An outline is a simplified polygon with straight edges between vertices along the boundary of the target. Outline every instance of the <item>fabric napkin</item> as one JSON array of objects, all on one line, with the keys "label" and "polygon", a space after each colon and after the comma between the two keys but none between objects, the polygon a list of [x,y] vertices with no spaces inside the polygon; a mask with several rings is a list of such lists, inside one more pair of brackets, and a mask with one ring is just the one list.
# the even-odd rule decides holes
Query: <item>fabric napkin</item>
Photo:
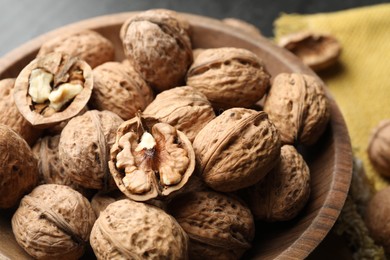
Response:
[{"label": "fabric napkin", "polygon": [[369,195],[363,197],[362,194],[372,194],[390,184],[390,179],[385,179],[376,172],[368,159],[367,148],[372,130],[382,119],[390,119],[390,4],[382,4],[328,13],[321,13],[308,15],[294,14],[281,14],[274,24],[274,33],[276,42],[284,35],[300,31],[311,31],[319,33],[327,33],[336,37],[340,42],[343,48],[338,64],[331,69],[317,73],[325,82],[336,101],[345,119],[351,139],[352,147],[355,158],[353,176],[350,191],[347,200],[335,227],[335,231],[345,235],[353,250],[354,258],[359,259],[382,259],[384,255],[383,248],[375,244],[369,235],[363,219],[365,204],[369,200]]}]

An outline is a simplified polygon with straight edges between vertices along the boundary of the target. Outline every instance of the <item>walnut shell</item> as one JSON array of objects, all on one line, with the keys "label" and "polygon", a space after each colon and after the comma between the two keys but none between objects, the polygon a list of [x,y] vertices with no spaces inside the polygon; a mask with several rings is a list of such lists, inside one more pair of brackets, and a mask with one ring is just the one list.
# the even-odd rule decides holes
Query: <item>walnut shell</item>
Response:
[{"label": "walnut shell", "polygon": [[82,30],[82,31],[63,34],[45,42],[41,47],[36,57],[41,57],[46,55],[52,52],[57,52],[66,53],[72,56],[76,56],[85,61],[93,68],[97,66],[106,62],[114,60],[115,56],[115,49],[112,43],[107,39],[100,34],[94,31],[86,30]]},{"label": "walnut shell", "polygon": [[121,33],[125,54],[134,67],[150,85],[155,91],[160,92],[173,87],[183,85],[186,72],[193,60],[191,46],[191,42],[188,33],[187,23],[184,22],[184,18],[177,19],[181,16],[171,11],[168,12],[164,10],[159,9],[155,10],[149,10],[132,17],[125,22],[121,29]]},{"label": "walnut shell", "polygon": [[127,198],[123,193],[118,190],[113,191],[108,193],[104,192],[99,192],[94,195],[91,200],[91,205],[95,213],[96,217],[100,217],[100,212],[104,210],[107,206],[116,201],[123,199],[127,199]]},{"label": "walnut shell", "polygon": [[97,259],[187,259],[188,238],[186,234],[174,218],[167,214],[162,210],[153,206],[142,203],[135,202],[128,199],[112,202],[100,215],[93,227],[90,238],[90,242]]},{"label": "walnut shell", "polygon": [[194,140],[193,145],[196,156],[198,172],[208,186],[216,190],[226,192],[234,191],[240,189],[253,185],[262,179],[277,163],[280,155],[280,137],[276,128],[268,118],[266,113],[244,108],[233,108],[227,110],[206,125],[199,133]]},{"label": "walnut shell", "polygon": [[246,250],[250,248],[255,232],[255,227],[253,217],[248,207],[242,202],[235,197],[227,194],[223,194],[207,191],[209,192],[200,192],[188,193],[173,200],[170,205],[168,213],[172,214],[190,238],[189,253],[190,259],[239,259]]},{"label": "walnut shell", "polygon": [[139,111],[143,111],[146,107],[153,99],[153,92],[139,74],[129,65],[125,65],[118,62],[107,62],[97,67],[93,70],[94,86],[91,98],[89,102],[89,107],[92,109],[112,111],[125,120],[132,118]]},{"label": "walnut shell", "polygon": [[258,183],[249,188],[248,204],[257,219],[271,222],[276,221],[286,221],[292,219],[301,211],[308,201],[310,194],[310,173],[309,168],[303,158],[293,146],[289,145],[283,145],[281,149],[281,158],[279,164]]},{"label": "walnut shell", "polygon": [[306,31],[300,31],[294,33],[288,34],[284,36],[279,40],[278,45],[288,50],[294,54],[303,61],[302,62],[311,68],[315,71],[319,71],[330,67],[336,63],[341,53],[341,45],[339,41],[333,36],[328,34],[323,34]]},{"label": "walnut shell", "polygon": [[22,138],[26,140],[31,147],[36,141],[42,133],[41,129],[34,128],[20,113],[15,104],[13,96],[13,90],[15,79],[8,78],[6,79],[0,80],[0,124],[4,124],[8,126],[13,130],[19,134]]},{"label": "walnut shell", "polygon": [[12,228],[17,242],[23,248],[33,257],[39,259],[79,259],[83,254],[93,225],[95,221],[95,215],[88,200],[79,193],[69,187],[63,185],[49,184],[45,184],[36,187],[31,193],[23,198],[17,210],[12,218]]},{"label": "walnut shell", "polygon": [[249,107],[253,105],[263,97],[269,87],[270,76],[266,70],[263,63],[257,55],[246,49],[227,47],[219,48],[207,49],[199,53],[187,73],[186,84],[195,88],[202,92],[215,107],[220,108],[243,107]]},{"label": "walnut shell", "polygon": [[172,193],[176,193],[187,183],[195,168],[195,155],[191,143],[185,134],[170,125],[165,123],[161,123],[156,119],[152,117],[137,117],[124,122],[118,129],[115,143],[111,149],[111,154],[109,164],[110,171],[119,189],[129,198],[138,201],[147,201],[156,198],[166,198]]},{"label": "walnut shell", "polygon": [[111,179],[108,168],[109,152],[111,147],[115,141],[116,130],[123,121],[120,117],[113,113],[108,111],[102,111],[90,110],[84,114],[71,119],[62,131],[59,144],[59,155],[70,179],[75,183],[86,188],[97,189],[107,189],[115,186]]},{"label": "walnut shell", "polygon": [[268,113],[270,119],[276,126],[280,132],[281,136],[282,142],[286,144],[297,144],[311,145],[315,143],[324,132],[328,123],[330,115],[328,100],[324,89],[325,87],[322,81],[309,75],[293,73],[292,74],[282,73],[275,77],[271,88],[265,100],[264,107],[264,111]]},{"label": "walnut shell", "polygon": [[371,163],[378,172],[385,177],[390,177],[390,119],[385,119],[380,122],[377,127],[373,129],[370,137],[369,144],[367,150],[368,156]]},{"label": "walnut shell", "polygon": [[150,115],[157,118],[162,122],[168,123],[184,133],[189,139],[192,142],[199,131],[210,121],[215,118],[215,114],[210,102],[207,100],[206,96],[194,88],[187,86],[177,87],[158,94],[151,104],[148,105],[144,111],[144,115]]},{"label": "walnut shell", "polygon": [[38,163],[26,141],[20,137],[17,133],[13,131],[10,127],[0,124],[0,208],[9,208],[15,206],[17,204],[24,194],[28,193],[36,186],[38,179]]},{"label": "walnut shell", "polygon": [[[25,119],[30,122],[33,126],[41,128],[47,128],[73,117],[80,113],[86,105],[91,95],[93,87],[92,71],[90,66],[84,61],[68,55],[59,53],[52,53],[45,56],[38,57],[29,63],[20,73],[16,79],[14,90],[14,100],[18,109]],[[64,84],[76,85],[82,87],[81,91],[67,102],[54,109],[51,102],[46,99],[45,101],[35,102],[30,91],[33,87],[32,80],[33,74],[37,71],[51,75],[52,79],[47,87],[51,88],[50,93],[60,89]],[[42,95],[43,89],[41,85],[38,91],[38,96]],[[64,94],[56,97],[60,99],[66,95]],[[34,77],[39,78],[39,76]]]}]

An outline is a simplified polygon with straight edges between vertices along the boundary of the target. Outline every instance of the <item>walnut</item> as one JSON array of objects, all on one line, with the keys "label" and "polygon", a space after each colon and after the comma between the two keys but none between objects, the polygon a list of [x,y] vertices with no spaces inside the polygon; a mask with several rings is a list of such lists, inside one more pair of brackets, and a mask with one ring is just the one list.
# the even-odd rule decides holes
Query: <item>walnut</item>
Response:
[{"label": "walnut", "polygon": [[298,214],[306,204],[310,195],[310,173],[309,168],[303,158],[293,146],[289,145],[283,145],[281,149],[281,158],[279,164],[258,183],[253,186],[248,188],[249,192],[248,203],[254,215],[257,219],[271,222],[276,221],[285,221],[290,220]]},{"label": "walnut", "polygon": [[128,197],[137,201],[146,201],[155,198],[163,198],[181,189],[187,182],[194,171],[195,163],[195,155],[190,141],[183,133],[172,126],[168,124],[159,122],[155,118],[138,116],[130,120],[126,121],[118,128],[116,140],[115,144],[112,146],[109,164],[110,171],[119,189]]},{"label": "walnut", "polygon": [[114,191],[108,193],[106,192],[99,192],[94,195],[91,200],[91,205],[95,213],[96,217],[100,217],[100,212],[106,209],[107,206],[116,201],[127,198],[123,193],[118,190],[114,190]]},{"label": "walnut", "polygon": [[57,184],[66,185],[74,189],[82,194],[87,197],[89,197],[91,192],[77,184],[72,181],[62,163],[61,159],[59,155],[59,151],[58,147],[60,139],[60,135],[56,135],[54,136],[46,136],[38,140],[32,149],[34,155],[38,158],[39,178],[39,182],[43,184]]},{"label": "walnut", "polygon": [[239,259],[246,250],[250,248],[255,232],[255,227],[253,217],[248,207],[237,198],[230,195],[207,191],[200,192],[188,193],[173,200],[168,208],[169,213],[172,214],[190,238],[189,253],[190,259]]},{"label": "walnut", "polygon": [[26,141],[20,137],[17,133],[13,131],[10,127],[0,124],[0,208],[10,208],[16,205],[22,197],[25,194],[31,191],[37,183],[38,177],[38,163]]},{"label": "walnut", "polygon": [[89,238],[89,235],[95,220],[95,215],[88,200],[79,193],[69,187],[63,185],[49,184],[45,184],[36,187],[31,193],[23,198],[17,210],[12,218],[12,228],[17,242],[23,248],[33,257],[39,259],[79,259],[83,254]]},{"label": "walnut", "polygon": [[365,214],[365,222],[369,232],[371,236],[377,244],[381,245],[388,254],[390,253],[390,231],[389,227],[390,215],[390,187],[387,187],[375,193],[371,200],[369,202]]},{"label": "walnut", "polygon": [[42,128],[47,128],[77,115],[86,105],[90,97],[93,86],[92,71],[89,65],[80,59],[63,54],[57,53],[53,53],[40,57],[32,61],[24,68],[16,79],[14,91],[14,100],[21,114],[34,126]]},{"label": "walnut", "polygon": [[83,31],[74,32],[63,34],[52,39],[44,43],[41,47],[37,56],[37,57],[41,57],[46,55],[52,52],[57,52],[66,53],[72,56],[76,56],[85,61],[93,68],[97,66],[106,62],[114,60],[115,52],[113,44],[107,39],[97,32],[89,30],[81,30]]},{"label": "walnut", "polygon": [[193,142],[193,146],[196,154],[197,166],[199,173],[207,185],[216,190],[226,192],[234,191],[254,184],[261,180],[276,164],[280,155],[280,139],[279,134],[276,128],[268,118],[266,113],[244,108],[233,108],[227,110],[206,125],[198,134]]},{"label": "walnut", "polygon": [[93,227],[90,238],[90,242],[97,259],[112,259],[116,258],[121,259],[187,259],[188,237],[174,218],[167,214],[162,210],[153,206],[126,199],[111,203],[100,215]]},{"label": "walnut", "polygon": [[108,168],[109,152],[112,145],[114,144],[116,131],[118,127],[123,121],[120,117],[113,113],[108,111],[101,111],[91,110],[82,115],[72,118],[65,127],[61,133],[59,145],[59,155],[70,179],[82,187],[94,189],[107,189],[115,187],[110,175]]},{"label": "walnut", "polygon": [[380,122],[372,131],[367,151],[369,159],[371,163],[378,172],[385,177],[390,177],[390,119],[385,119]]},{"label": "walnut", "polygon": [[187,23],[177,14],[172,15],[173,11],[167,11],[159,9],[146,11],[132,17],[124,23],[121,29],[121,36],[123,43],[125,54],[134,67],[150,85],[155,91],[160,92],[170,88],[182,85],[184,82],[184,78],[188,68],[191,64],[193,60],[191,46],[191,42],[188,33]]},{"label": "walnut", "polygon": [[0,124],[4,124],[8,126],[13,130],[19,134],[22,138],[26,140],[31,147],[36,141],[42,133],[41,129],[34,128],[20,113],[15,104],[13,96],[13,90],[15,79],[11,78],[0,80]]},{"label": "walnut", "polygon": [[184,133],[189,139],[192,142],[199,131],[211,120],[215,118],[215,113],[210,103],[204,95],[196,89],[189,86],[185,86],[181,87],[177,87],[163,92],[157,95],[153,102],[144,110],[144,114],[147,114],[157,118],[162,122],[168,123]]},{"label": "walnut", "polygon": [[153,92],[139,74],[129,65],[125,65],[118,62],[108,62],[96,67],[93,71],[94,83],[94,87],[91,98],[89,102],[89,107],[92,109],[112,111],[125,120],[129,119],[135,116],[136,112],[143,111],[146,107],[153,99]]},{"label": "walnut", "polygon": [[324,132],[328,123],[330,115],[328,100],[324,90],[325,86],[320,80],[309,75],[293,73],[292,74],[282,73],[275,77],[271,88],[265,100],[264,107],[264,111],[268,113],[270,119],[277,127],[281,135],[282,142],[286,144],[296,144],[311,145],[315,143]]},{"label": "walnut", "polygon": [[238,30],[236,31],[242,31],[252,36],[256,36],[261,35],[261,33],[259,29],[255,26],[252,24],[240,19],[229,17],[231,18],[226,18],[222,19],[222,22],[236,29]]},{"label": "walnut", "polygon": [[253,105],[262,98],[268,89],[270,76],[266,70],[263,63],[257,55],[246,49],[227,47],[221,48],[207,49],[199,53],[187,73],[186,84],[195,88],[202,92],[215,107],[220,108],[243,107],[249,107]]},{"label": "walnut", "polygon": [[341,45],[339,41],[333,36],[329,34],[314,33],[307,31],[301,31],[294,33],[288,34],[284,36],[279,40],[278,45],[288,50],[294,54],[303,61],[303,63],[310,67],[315,71],[319,71],[330,67],[336,63],[341,53]]}]

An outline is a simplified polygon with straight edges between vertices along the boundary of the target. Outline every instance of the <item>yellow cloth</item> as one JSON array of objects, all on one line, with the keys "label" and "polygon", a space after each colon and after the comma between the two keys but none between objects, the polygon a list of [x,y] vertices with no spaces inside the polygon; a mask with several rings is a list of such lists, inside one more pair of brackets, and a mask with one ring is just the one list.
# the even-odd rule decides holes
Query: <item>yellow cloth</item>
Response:
[{"label": "yellow cloth", "polygon": [[275,40],[286,34],[302,30],[306,30],[333,34],[341,43],[343,48],[339,65],[335,69],[318,75],[325,81],[345,118],[351,139],[354,155],[361,159],[369,179],[374,185],[376,191],[388,185],[390,182],[376,173],[369,161],[366,150],[372,129],[383,119],[390,118],[390,4],[382,4],[373,6],[351,9],[337,12],[308,15],[290,14],[282,14],[275,22]]}]

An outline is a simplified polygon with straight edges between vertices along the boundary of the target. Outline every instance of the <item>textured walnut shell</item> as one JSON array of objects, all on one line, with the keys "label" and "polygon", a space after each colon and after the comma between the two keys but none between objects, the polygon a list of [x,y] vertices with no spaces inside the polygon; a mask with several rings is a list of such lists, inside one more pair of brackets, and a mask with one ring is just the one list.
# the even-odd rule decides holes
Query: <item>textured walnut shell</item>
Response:
[{"label": "textured walnut shell", "polygon": [[[59,53],[52,53],[45,56],[38,57],[29,63],[20,73],[16,79],[14,90],[14,100],[18,109],[25,119],[30,122],[33,126],[41,128],[47,128],[73,117],[80,113],[80,112],[86,105],[92,93],[93,85],[92,71],[90,66],[84,61],[74,57]],[[66,105],[59,111],[54,113],[50,112],[47,112],[46,108],[42,109],[38,109],[38,105],[33,102],[28,92],[30,83],[29,83],[31,72],[35,69],[42,69],[54,75],[54,81],[58,77],[60,81],[68,75],[69,77],[69,72],[76,70],[82,71],[83,85],[82,91],[77,95]]]},{"label": "textured walnut shell", "polygon": [[17,133],[13,131],[10,127],[0,124],[0,208],[9,208],[16,205],[23,195],[31,191],[37,183],[38,179],[38,163],[26,141],[20,137]]},{"label": "textured walnut shell", "polygon": [[107,206],[116,201],[123,199],[127,199],[127,198],[123,193],[118,190],[113,191],[108,193],[106,192],[99,192],[94,195],[91,200],[91,205],[95,213],[96,217],[100,217],[100,212],[106,209]]},{"label": "textured walnut shell", "polygon": [[85,196],[89,196],[90,191],[73,182],[71,178],[68,175],[66,170],[62,164],[61,158],[59,156],[59,151],[58,147],[60,139],[60,134],[55,136],[46,136],[38,140],[32,149],[34,155],[38,158],[39,178],[39,182],[43,184],[57,184],[69,186],[79,192]]},{"label": "textured walnut shell", "polygon": [[289,145],[283,145],[281,149],[281,158],[279,164],[258,183],[248,189],[250,194],[248,203],[254,215],[257,219],[271,222],[276,221],[286,221],[295,217],[302,209],[306,204],[310,195],[310,173],[309,168],[303,158],[293,146]]},{"label": "textured walnut shell", "polygon": [[124,23],[121,29],[121,36],[123,43],[125,54],[134,67],[151,86],[158,92],[177,86],[183,85],[186,72],[193,60],[191,46],[191,42],[188,33],[188,27],[183,18],[178,19],[179,14],[171,15],[175,12],[158,9],[146,11],[132,17]]},{"label": "textured walnut shell", "polygon": [[[124,122],[118,129],[115,144],[112,146],[110,154],[109,168],[117,186],[128,198],[138,201],[147,201],[155,198],[160,199],[168,197],[172,193],[177,193],[189,180],[194,171],[195,165],[195,154],[190,141],[185,134],[166,123],[161,123],[156,119],[152,117],[145,117],[139,118],[137,117]],[[155,138],[156,144],[151,150],[144,149],[140,151],[136,151],[145,131],[151,134]],[[147,187],[140,190],[136,190],[132,183],[126,184],[123,180],[125,176],[132,176],[132,178],[137,178],[137,176],[144,176],[142,182],[143,187]],[[168,183],[164,180],[166,176],[169,180],[171,174],[180,167],[180,177],[177,182]],[[124,165],[127,165],[125,169],[117,167],[119,163],[123,164],[123,159],[119,159],[121,155],[127,153],[126,161]],[[122,146],[121,141],[127,135],[131,135],[134,140],[127,141],[128,146]],[[127,167],[132,169],[131,173],[126,172]],[[140,129],[140,119],[143,125]]]},{"label": "textured walnut shell", "polygon": [[90,238],[90,242],[97,259],[187,259],[188,237],[175,219],[160,209],[143,203],[135,202],[131,200],[125,199],[110,204],[100,215],[93,227]]},{"label": "textured walnut shell", "polygon": [[373,128],[371,134],[367,151],[369,159],[371,163],[378,172],[382,175],[386,177],[390,176],[390,119],[385,119],[380,122],[377,127]]},{"label": "textured walnut shell", "polygon": [[238,199],[230,195],[207,191],[199,192],[189,193],[172,201],[169,208],[169,213],[173,215],[178,222],[188,235],[190,239],[189,252],[190,259],[239,259],[246,250],[250,248],[255,232],[255,227],[253,217],[248,207]]},{"label": "textured walnut shell", "polygon": [[266,113],[243,108],[233,108],[227,110],[206,125],[199,133],[196,137],[193,143],[197,161],[197,168],[200,175],[208,186],[218,191],[229,192],[253,185],[262,179],[276,164],[280,155],[280,146],[281,146],[279,134],[276,128],[268,118]]},{"label": "textured walnut shell", "polygon": [[224,48],[207,49],[199,53],[187,73],[186,84],[195,88],[202,92],[215,107],[220,108],[243,107],[249,107],[253,105],[262,98],[268,89],[270,76],[266,70],[262,61],[255,54],[248,50],[244,49],[228,47],[222,47]]},{"label": "textured walnut shell", "polygon": [[37,56],[38,57],[44,56],[52,52],[57,52],[66,53],[72,56],[76,56],[85,61],[93,68],[97,66],[106,62],[114,60],[115,52],[113,44],[107,39],[100,34],[94,31],[85,30],[74,33],[63,34],[45,42],[41,47]]},{"label": "textured walnut shell", "polygon": [[15,104],[13,96],[13,90],[15,79],[6,79],[0,80],[0,123],[9,126],[13,130],[19,134],[23,139],[25,139],[30,146],[34,144],[41,134],[42,130],[33,127],[20,113]]},{"label": "textured walnut shell", "polygon": [[181,87],[177,87],[158,94],[151,104],[144,110],[144,114],[150,115],[157,118],[162,122],[168,123],[184,133],[190,140],[192,142],[199,131],[210,121],[215,118],[215,114],[210,102],[207,100],[206,96],[197,90],[189,86],[185,86]]},{"label": "textured walnut shell", "polygon": [[282,37],[279,41],[278,45],[288,50],[300,58],[303,62],[305,64],[314,70],[319,71],[328,68],[336,63],[341,53],[341,45],[338,40],[334,37],[328,34],[322,34],[305,31],[303,32],[298,32],[286,35]]},{"label": "textured walnut shell", "polygon": [[84,114],[71,119],[62,131],[59,144],[59,155],[70,179],[75,183],[86,188],[97,189],[107,189],[111,187],[116,187],[112,180],[108,168],[109,152],[112,145],[114,144],[116,131],[118,127],[123,121],[120,117],[113,113],[108,111],[102,111],[90,110]]},{"label": "textured walnut shell", "polygon": [[371,236],[377,244],[381,245],[387,253],[390,253],[390,231],[389,227],[390,217],[390,186],[377,192],[368,203],[365,214],[365,222]]},{"label": "textured walnut shell", "polygon": [[23,198],[17,210],[12,218],[12,229],[18,244],[32,256],[37,259],[79,259],[83,254],[93,225],[96,218],[89,201],[79,193],[69,187],[63,185],[49,184],[45,184],[36,187],[31,193]]},{"label": "textured walnut shell", "polygon": [[281,73],[275,77],[271,88],[266,98],[264,105],[264,111],[268,113],[270,119],[277,127],[281,135],[282,142],[288,144],[294,144],[298,143],[306,145],[311,145],[315,143],[324,132],[328,123],[330,115],[328,101],[324,89],[324,84],[318,79],[308,75],[292,73],[293,74]]},{"label": "textured walnut shell", "polygon": [[226,18],[222,20],[222,22],[238,30],[238,31],[242,31],[251,35],[256,36],[261,35],[261,33],[259,29],[255,26],[252,24],[240,19],[229,17],[231,18]]},{"label": "textured walnut shell", "polygon": [[108,62],[96,67],[93,71],[94,87],[90,101],[88,106],[92,109],[112,111],[125,120],[129,119],[135,116],[136,112],[143,111],[146,107],[153,99],[153,92],[139,74],[131,66],[116,62]]}]

